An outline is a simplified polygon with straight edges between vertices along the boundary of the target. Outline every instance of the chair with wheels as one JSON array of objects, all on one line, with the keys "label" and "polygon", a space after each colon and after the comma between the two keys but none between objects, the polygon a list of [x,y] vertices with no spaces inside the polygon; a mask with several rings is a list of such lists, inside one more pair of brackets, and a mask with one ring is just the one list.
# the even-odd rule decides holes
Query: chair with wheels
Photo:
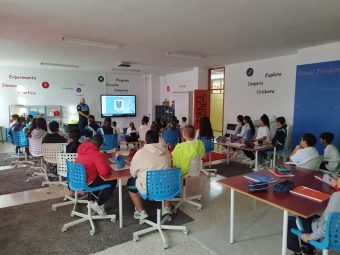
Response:
[{"label": "chair with wheels", "polygon": [[[26,165],[28,164],[33,165],[34,163],[30,161],[28,161],[28,155],[26,151],[25,151],[27,147],[28,149],[29,144],[28,140],[23,131],[13,131],[12,134],[13,140],[13,144],[18,147],[20,148],[17,152],[17,160],[11,162],[11,165],[13,165],[16,167],[19,165]],[[20,149],[23,148],[24,150],[25,159],[23,160],[24,161],[20,160]]]},{"label": "chair with wheels", "polygon": [[176,146],[179,141],[179,134],[177,130],[165,130],[162,135],[163,138],[165,142],[168,147],[168,149],[173,148]]},{"label": "chair with wheels", "polygon": [[209,177],[212,174],[216,176],[217,170],[218,169],[211,169],[211,152],[214,151],[214,137],[198,137],[198,139],[202,141],[204,143],[206,155],[205,157],[208,156],[209,160],[209,168],[203,168],[203,162],[202,165],[202,169],[201,171]]},{"label": "chair with wheels", "polygon": [[56,176],[52,174],[48,174],[48,168],[47,170],[48,165],[51,165],[56,166],[58,162],[58,157],[59,153],[62,153],[66,151],[66,143],[43,143],[42,145],[42,149],[44,161],[44,165],[43,172],[44,173],[43,177],[46,181],[42,182],[42,186],[48,185],[59,184],[61,183],[57,182],[53,182],[49,181],[49,176],[55,177]]},{"label": "chair with wheels", "polygon": [[107,134],[103,136],[103,145],[102,150],[104,151],[108,151],[118,147],[118,134]]},{"label": "chair with wheels", "polygon": [[182,192],[181,197],[171,199],[171,201],[175,201],[178,202],[175,207],[174,211],[178,211],[177,210],[183,203],[187,203],[192,205],[196,207],[198,211],[201,211],[203,207],[200,203],[194,201],[194,200],[198,200],[199,202],[202,198],[202,195],[198,195],[187,197],[187,184],[190,178],[191,177],[195,176],[199,176],[202,168],[202,161],[198,156],[196,157],[190,161],[190,166],[189,173],[184,176],[182,176]]},{"label": "chair with wheels", "polygon": [[[317,249],[319,249],[323,251],[322,255],[328,255],[328,251],[331,251],[340,252],[340,212],[330,212],[327,219],[325,226],[325,234],[324,239],[320,240],[321,241],[310,240],[308,243],[315,247]],[[303,233],[301,230],[297,229],[291,229],[291,232],[296,235],[300,238]]]},{"label": "chair with wheels", "polygon": [[[62,177],[67,178],[67,166],[66,162],[69,161],[74,163],[77,157],[77,153],[59,153],[58,156],[57,171],[59,178],[59,184],[66,186],[67,186],[67,182],[62,180]],[[65,202],[54,204],[52,206],[52,210],[55,211],[59,207],[65,206],[68,205],[72,205],[76,206],[79,203],[87,203],[87,201],[84,202],[84,197],[79,198],[79,196],[78,191],[75,191],[74,198],[68,195],[64,195],[64,200]]]},{"label": "chair with wheels", "polygon": [[153,222],[146,219],[140,222],[145,223],[152,227],[145,229],[133,233],[133,240],[138,242],[139,236],[148,233],[158,230],[160,234],[163,244],[163,249],[168,248],[168,243],[166,238],[163,233],[163,229],[172,230],[176,230],[183,231],[184,234],[188,234],[187,226],[182,226],[164,225],[164,223],[170,219],[170,215],[166,215],[162,220],[160,215],[163,215],[163,207],[164,209],[163,201],[170,200],[176,196],[181,193],[181,173],[180,169],[176,168],[177,169],[159,170],[151,170],[147,171],[146,184],[146,193],[139,195],[144,199],[148,199],[158,201],[162,201],[162,209],[157,208],[157,222]]},{"label": "chair with wheels", "polygon": [[[90,193],[101,190],[110,186],[107,184],[96,187],[89,187],[86,182],[86,170],[82,164],[66,161],[67,167],[67,179],[70,189],[78,192],[83,191]],[[110,219],[113,223],[116,219],[116,215],[107,215],[103,216],[97,215],[93,215],[93,211],[90,205],[90,201],[83,200],[87,205],[87,213],[82,213],[75,210],[76,204],[75,204],[71,213],[71,217],[76,216],[80,217],[80,219],[74,221],[69,223],[64,224],[62,228],[62,232],[67,231],[69,227],[79,224],[86,221],[89,221],[91,226],[90,235],[95,235],[95,228],[93,220],[106,219]]]},{"label": "chair with wheels", "polygon": [[316,171],[320,169],[319,168],[323,160],[323,156],[318,156],[311,158],[303,162],[298,163],[292,162],[287,162],[284,164],[291,165],[295,165],[299,167],[307,169]]}]

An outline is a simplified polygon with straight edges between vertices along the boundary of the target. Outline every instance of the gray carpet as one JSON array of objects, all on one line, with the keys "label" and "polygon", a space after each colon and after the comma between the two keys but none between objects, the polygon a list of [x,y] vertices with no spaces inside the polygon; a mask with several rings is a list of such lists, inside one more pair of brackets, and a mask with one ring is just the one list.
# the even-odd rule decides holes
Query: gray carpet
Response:
[{"label": "gray carpet", "polygon": [[[133,214],[134,208],[131,201],[125,188],[123,193],[124,213],[124,228],[120,229],[118,219],[115,223],[108,220],[95,221],[96,233],[94,236],[89,236],[90,226],[88,222],[69,228],[67,232],[61,233],[62,224],[78,219],[78,217],[71,218],[70,213],[72,209],[71,206],[58,208],[56,212],[51,211],[51,204],[63,201],[61,199],[55,199],[28,204],[1,209],[0,210],[1,219],[0,224],[0,253],[9,255],[14,254],[90,254],[101,251],[124,242],[132,240],[132,233],[138,230],[148,227],[146,224],[140,226],[137,220],[133,220]],[[178,225],[185,224],[194,220],[179,210],[173,217],[171,224]],[[108,201],[106,209],[108,213],[116,213],[118,216],[118,193],[116,190],[113,196],[113,201]],[[153,220],[156,212],[156,203],[146,202],[145,208],[151,216]],[[180,232],[177,234],[181,235],[184,233]],[[141,237],[140,242],[144,241]]]},{"label": "gray carpet", "polygon": [[231,177],[244,174],[251,173],[252,171],[252,169],[247,165],[232,161],[231,160],[229,164],[225,163],[217,164],[212,166],[212,168],[217,169],[217,174],[218,174],[225,177]]},{"label": "gray carpet", "polygon": [[25,174],[28,168],[12,168],[14,169],[5,170],[1,170],[0,173],[0,195],[8,194],[13,193],[29,190],[40,188],[41,188],[42,180],[41,178],[33,178],[30,182],[26,183],[26,181],[29,176]]},{"label": "gray carpet", "polygon": [[14,157],[8,158],[9,153],[0,153],[0,166],[5,166],[10,165],[11,161],[16,160],[17,160],[17,157]]}]

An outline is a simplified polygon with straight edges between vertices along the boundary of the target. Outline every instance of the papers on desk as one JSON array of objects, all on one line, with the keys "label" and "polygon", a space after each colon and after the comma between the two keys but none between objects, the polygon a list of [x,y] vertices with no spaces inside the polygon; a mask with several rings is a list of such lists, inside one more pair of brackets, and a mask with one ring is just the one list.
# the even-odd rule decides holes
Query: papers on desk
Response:
[{"label": "papers on desk", "polygon": [[325,174],[317,174],[313,177],[316,179],[329,185],[331,184],[332,177],[328,174],[324,173]]},{"label": "papers on desk", "polygon": [[272,183],[276,182],[276,179],[272,177],[270,177],[257,173],[250,173],[252,174],[244,175],[244,177],[255,182],[261,182]]},{"label": "papers on desk", "polygon": [[328,200],[330,196],[329,194],[318,191],[304,186],[299,186],[290,191],[290,193],[309,199],[319,202],[322,202]]},{"label": "papers on desk", "polygon": [[112,162],[112,163],[117,164],[117,159],[114,157],[108,159]]}]

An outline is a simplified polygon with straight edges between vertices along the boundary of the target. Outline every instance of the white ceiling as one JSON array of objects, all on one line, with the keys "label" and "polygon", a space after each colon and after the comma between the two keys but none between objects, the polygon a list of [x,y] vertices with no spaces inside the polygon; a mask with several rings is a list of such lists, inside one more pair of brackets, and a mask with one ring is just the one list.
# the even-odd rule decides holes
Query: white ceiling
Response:
[{"label": "white ceiling", "polygon": [[[142,69],[144,73],[162,74],[175,72],[198,66],[209,67],[295,53],[297,49],[336,41],[340,41],[340,0],[170,0],[59,0],[55,1],[45,0],[0,0],[0,64],[5,65],[38,67],[41,62],[49,62],[79,65],[81,70],[109,71],[116,66],[119,61],[130,61],[138,64],[132,69]],[[117,50],[103,49],[64,43],[60,39],[61,35],[105,42],[119,43],[123,46]],[[193,60],[165,56],[166,51],[177,51],[204,55],[205,59]]]}]

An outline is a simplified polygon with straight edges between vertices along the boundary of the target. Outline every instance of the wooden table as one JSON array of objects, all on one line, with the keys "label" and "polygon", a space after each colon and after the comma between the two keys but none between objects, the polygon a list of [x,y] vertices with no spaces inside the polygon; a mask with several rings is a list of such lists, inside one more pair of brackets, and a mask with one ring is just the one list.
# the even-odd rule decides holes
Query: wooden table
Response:
[{"label": "wooden table", "polygon": [[123,210],[122,191],[122,181],[123,179],[127,179],[131,177],[130,172],[130,166],[129,162],[124,165],[126,166],[122,169],[117,169],[117,166],[110,161],[109,160],[110,157],[112,157],[112,154],[107,154],[107,157],[110,165],[112,169],[112,173],[109,175],[105,176],[101,176],[103,180],[107,181],[112,180],[116,180],[118,181],[119,195],[119,227],[122,228],[123,226]]},{"label": "wooden table", "polygon": [[242,143],[238,142],[231,142],[231,140],[229,138],[226,143],[217,143],[217,144],[222,146],[227,147],[227,164],[229,164],[229,152],[230,148],[233,148],[238,150],[249,151],[255,153],[255,169],[253,170],[257,171],[258,169],[258,153],[259,151],[272,150],[273,148],[273,166],[275,166],[276,151],[276,147],[271,144],[272,143],[266,142],[261,145],[256,145],[253,147],[249,147]]},{"label": "wooden table", "polygon": [[[230,244],[234,243],[233,231],[234,229],[234,190],[242,194],[270,205],[280,209],[284,211],[283,222],[282,251],[282,255],[286,255],[287,245],[288,212],[289,213],[300,216],[300,217],[307,218],[323,210],[327,205],[328,201],[323,202],[321,203],[294,195],[290,193],[280,193],[272,190],[265,192],[249,193],[247,187],[252,181],[247,179],[242,175],[217,181],[222,184],[222,185],[231,189],[230,206]],[[332,187],[314,178],[314,177],[317,172],[293,166],[292,168],[292,172],[296,176],[289,178],[279,178],[267,170],[261,170],[260,173],[270,177],[274,177],[279,182],[283,181],[287,179],[293,181],[296,187],[301,185],[312,188],[319,191],[331,194],[335,191]],[[275,183],[269,185],[271,188]]]}]

